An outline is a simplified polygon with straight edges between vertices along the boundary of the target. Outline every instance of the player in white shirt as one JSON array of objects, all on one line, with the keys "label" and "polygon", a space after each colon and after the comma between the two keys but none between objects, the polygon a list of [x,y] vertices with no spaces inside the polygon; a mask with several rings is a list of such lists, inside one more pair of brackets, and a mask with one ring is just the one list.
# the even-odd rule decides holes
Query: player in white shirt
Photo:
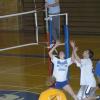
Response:
[{"label": "player in white shirt", "polygon": [[90,59],[92,59],[94,54],[93,53],[90,49],[88,49],[84,51],[82,56],[83,56],[82,60],[77,54],[77,47],[75,47],[75,42],[71,41],[71,45],[73,49],[74,53],[75,62],[76,64],[80,69],[81,70],[80,81],[81,88],[80,89],[77,96],[79,100],[93,100],[89,98],[93,97],[95,94],[96,86],[96,82],[93,71],[93,67],[92,60]]},{"label": "player in white shirt", "polygon": [[71,59],[72,58],[65,59],[65,55],[63,51],[60,51],[58,57],[60,58],[55,57],[53,54],[54,51],[58,46],[63,45],[65,44],[60,44],[58,41],[54,46],[49,52],[49,55],[53,64],[54,64],[53,75],[52,76],[56,78],[55,88],[62,89],[69,93],[74,99],[74,100],[78,100],[76,95],[74,93],[71,87],[68,82],[67,76],[68,72],[68,67],[73,63]]}]

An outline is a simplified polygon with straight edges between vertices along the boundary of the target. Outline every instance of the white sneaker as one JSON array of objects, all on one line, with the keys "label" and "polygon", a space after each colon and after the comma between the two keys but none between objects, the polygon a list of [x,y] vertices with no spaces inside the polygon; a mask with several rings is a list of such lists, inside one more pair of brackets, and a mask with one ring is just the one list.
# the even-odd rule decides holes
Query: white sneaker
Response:
[{"label": "white sneaker", "polygon": [[100,96],[98,96],[97,95],[96,100],[100,100]]}]

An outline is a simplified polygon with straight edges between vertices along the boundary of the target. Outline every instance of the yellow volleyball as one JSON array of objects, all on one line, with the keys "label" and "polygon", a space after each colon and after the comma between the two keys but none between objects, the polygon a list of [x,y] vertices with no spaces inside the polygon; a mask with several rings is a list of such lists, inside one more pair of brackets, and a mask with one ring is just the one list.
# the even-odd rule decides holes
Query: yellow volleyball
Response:
[{"label": "yellow volleyball", "polygon": [[64,93],[63,92],[63,91],[57,89],[51,88],[48,89],[40,94],[39,100],[67,100],[67,99]]}]

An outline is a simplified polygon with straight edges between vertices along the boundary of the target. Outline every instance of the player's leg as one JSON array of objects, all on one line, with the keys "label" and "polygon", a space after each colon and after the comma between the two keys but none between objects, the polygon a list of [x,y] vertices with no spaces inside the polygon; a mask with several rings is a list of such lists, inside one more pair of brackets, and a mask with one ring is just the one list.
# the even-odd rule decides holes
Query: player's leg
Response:
[{"label": "player's leg", "polygon": [[[96,96],[91,96],[83,100],[100,100],[100,96],[98,95]],[[98,76],[97,75],[98,83],[98,84],[94,91],[97,91],[95,90],[100,89],[100,77]]]},{"label": "player's leg", "polygon": [[100,100],[100,96],[94,96],[92,97],[93,96],[83,99],[85,100]]},{"label": "player's leg", "polygon": [[86,87],[85,85],[82,85],[79,90],[77,96],[78,100],[82,100],[83,95]]},{"label": "player's leg", "polygon": [[73,91],[73,90],[69,84],[68,84],[64,86],[63,89],[64,90],[70,94],[74,99],[74,100],[78,100],[77,97]]},{"label": "player's leg", "polygon": [[95,96],[96,88],[97,87],[94,87],[86,86],[83,97],[83,100],[96,100],[96,94]]}]

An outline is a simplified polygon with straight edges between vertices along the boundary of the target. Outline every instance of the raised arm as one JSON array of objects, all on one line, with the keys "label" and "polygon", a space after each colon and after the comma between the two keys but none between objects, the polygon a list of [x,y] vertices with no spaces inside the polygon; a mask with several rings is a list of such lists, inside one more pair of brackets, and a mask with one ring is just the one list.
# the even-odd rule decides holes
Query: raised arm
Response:
[{"label": "raised arm", "polygon": [[49,55],[52,60],[53,56],[53,53],[54,51],[58,46],[57,42],[53,47],[54,48],[51,48],[50,52],[49,50]]},{"label": "raised arm", "polygon": [[70,44],[72,48],[72,59],[78,61],[76,62],[81,63],[81,60],[77,53],[78,49],[75,45],[75,42],[74,41],[70,41]]},{"label": "raised arm", "polygon": [[64,43],[61,43],[57,42],[49,52],[49,55],[52,60],[54,50],[59,46],[64,45]]}]

